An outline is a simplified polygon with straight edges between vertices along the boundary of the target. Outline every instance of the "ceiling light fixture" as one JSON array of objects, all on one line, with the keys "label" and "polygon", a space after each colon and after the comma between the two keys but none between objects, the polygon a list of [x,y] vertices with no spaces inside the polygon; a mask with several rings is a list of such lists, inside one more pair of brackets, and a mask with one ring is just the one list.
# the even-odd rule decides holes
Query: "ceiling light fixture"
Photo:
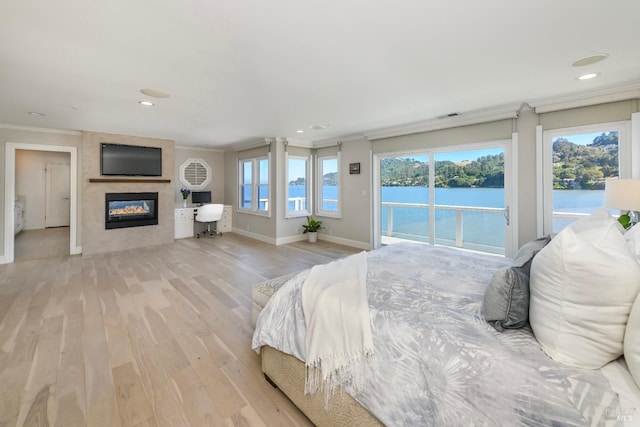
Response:
[{"label": "ceiling light fixture", "polygon": [[312,130],[321,130],[325,129],[329,127],[329,124],[323,124],[319,125],[311,125],[309,128]]},{"label": "ceiling light fixture", "polygon": [[608,58],[609,55],[605,53],[599,53],[601,54],[596,54],[581,58],[576,60],[571,63],[571,66],[576,67],[580,67],[594,64],[602,61]]},{"label": "ceiling light fixture", "polygon": [[45,116],[47,115],[44,113],[32,111],[31,111],[27,113],[30,115],[40,117]]},{"label": "ceiling light fixture", "polygon": [[145,95],[156,98],[167,98],[171,95],[165,92],[153,89],[141,89],[140,92]]},{"label": "ceiling light fixture", "polygon": [[298,130],[295,132],[300,133],[304,133],[304,131],[302,130]]},{"label": "ceiling light fixture", "polygon": [[590,73],[584,74],[578,77],[577,76],[577,80],[589,80],[597,77],[601,74],[598,72],[593,72],[595,73]]},{"label": "ceiling light fixture", "polygon": [[149,101],[144,100],[142,101],[138,101],[138,103],[144,106],[154,106],[154,103],[153,103]]}]

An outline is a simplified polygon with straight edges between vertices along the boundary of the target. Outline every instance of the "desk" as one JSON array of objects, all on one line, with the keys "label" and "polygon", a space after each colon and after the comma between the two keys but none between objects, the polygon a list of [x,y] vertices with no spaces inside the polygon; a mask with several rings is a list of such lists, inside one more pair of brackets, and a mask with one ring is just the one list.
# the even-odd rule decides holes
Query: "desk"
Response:
[{"label": "desk", "polygon": [[[194,231],[195,219],[198,207],[188,207],[186,208],[177,208],[174,210],[175,226],[174,239],[191,238],[195,235]],[[232,232],[232,207],[225,204],[221,220],[217,222],[217,230],[222,233],[228,232]]]}]

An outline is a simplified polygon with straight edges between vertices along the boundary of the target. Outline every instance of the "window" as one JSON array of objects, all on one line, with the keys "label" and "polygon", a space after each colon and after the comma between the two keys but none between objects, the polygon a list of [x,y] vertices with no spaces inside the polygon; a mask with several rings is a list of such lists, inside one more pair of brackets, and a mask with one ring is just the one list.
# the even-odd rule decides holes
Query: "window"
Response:
[{"label": "window", "polygon": [[311,215],[310,207],[311,201],[310,186],[310,156],[303,157],[290,155],[287,153],[286,157],[287,173],[287,190],[286,217],[288,218]]},{"label": "window", "polygon": [[340,217],[340,154],[318,157],[317,164],[317,196],[318,204],[316,213],[321,216],[336,217]]},{"label": "window", "polygon": [[239,161],[239,210],[249,213],[253,213],[265,215],[269,215],[269,157],[264,158],[244,159]]},{"label": "window", "polygon": [[190,158],[181,164],[179,177],[181,182],[188,188],[192,190],[203,190],[211,181],[211,167],[202,159]]},{"label": "window", "polygon": [[604,185],[607,178],[631,178],[630,143],[625,141],[627,124],[623,122],[544,131],[542,152],[543,158],[543,180],[544,184],[542,192],[542,234],[557,233],[569,224],[604,206]]}]

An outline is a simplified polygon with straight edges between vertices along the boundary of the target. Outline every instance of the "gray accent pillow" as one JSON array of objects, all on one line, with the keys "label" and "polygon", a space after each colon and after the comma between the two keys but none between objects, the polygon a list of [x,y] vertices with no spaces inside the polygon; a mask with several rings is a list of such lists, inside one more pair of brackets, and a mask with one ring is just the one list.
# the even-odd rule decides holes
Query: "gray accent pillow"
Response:
[{"label": "gray accent pillow", "polygon": [[485,292],[482,309],[486,321],[499,331],[510,328],[521,328],[527,323],[529,312],[529,279],[531,264],[535,255],[552,239],[549,235],[544,237],[526,242],[519,250],[514,258],[511,266],[503,268],[495,272],[489,285]]}]

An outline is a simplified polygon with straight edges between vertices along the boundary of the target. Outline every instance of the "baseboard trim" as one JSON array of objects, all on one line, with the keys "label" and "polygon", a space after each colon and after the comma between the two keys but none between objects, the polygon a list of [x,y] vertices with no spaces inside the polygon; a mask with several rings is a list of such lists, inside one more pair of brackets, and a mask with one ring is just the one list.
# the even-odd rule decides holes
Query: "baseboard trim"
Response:
[{"label": "baseboard trim", "polygon": [[76,246],[70,250],[70,255],[77,255],[82,254],[82,246]]},{"label": "baseboard trim", "polygon": [[269,244],[276,245],[276,240],[270,237],[255,233],[254,233],[234,227],[233,227],[232,231],[237,234],[250,238],[264,242]]},{"label": "baseboard trim", "polygon": [[371,246],[370,243],[361,242],[329,235],[322,233],[318,233],[318,239],[328,241],[334,243],[352,247],[365,250],[371,250]]},{"label": "baseboard trim", "polygon": [[299,235],[295,235],[276,239],[277,243],[277,245],[280,245],[292,243],[300,241],[304,241],[308,239],[308,238],[305,234],[301,234]]},{"label": "baseboard trim", "polygon": [[[301,234],[278,238],[274,239],[274,238],[240,229],[234,227],[233,232],[243,236],[247,237],[277,246],[307,240],[307,236],[305,234]],[[342,238],[331,235],[327,235],[322,233],[318,233],[318,240],[323,240],[334,243],[352,247],[365,250],[370,250],[372,246],[368,243]]]}]

